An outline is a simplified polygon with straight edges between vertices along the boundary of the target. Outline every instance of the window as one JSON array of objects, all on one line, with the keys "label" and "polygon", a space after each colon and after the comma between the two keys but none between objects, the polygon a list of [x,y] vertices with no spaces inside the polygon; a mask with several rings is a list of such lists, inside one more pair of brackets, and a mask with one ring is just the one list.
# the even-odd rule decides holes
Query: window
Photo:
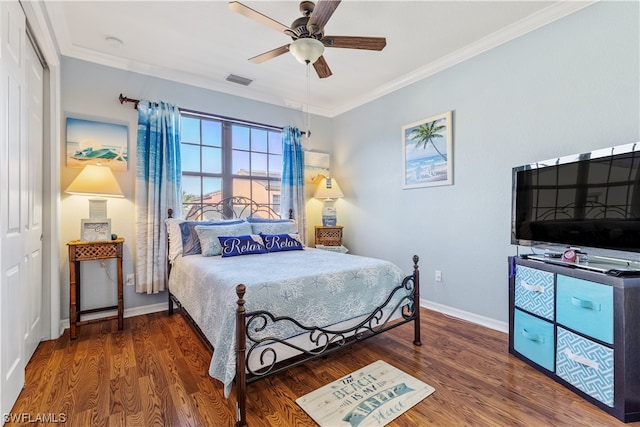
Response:
[{"label": "window", "polygon": [[188,216],[189,211],[204,204],[216,203],[225,198],[233,196],[242,196],[247,197],[262,205],[267,205],[277,212],[280,212],[280,193],[282,166],[282,153],[281,132],[278,128],[258,125],[204,114],[182,111],[181,116],[182,203],[184,217]]}]

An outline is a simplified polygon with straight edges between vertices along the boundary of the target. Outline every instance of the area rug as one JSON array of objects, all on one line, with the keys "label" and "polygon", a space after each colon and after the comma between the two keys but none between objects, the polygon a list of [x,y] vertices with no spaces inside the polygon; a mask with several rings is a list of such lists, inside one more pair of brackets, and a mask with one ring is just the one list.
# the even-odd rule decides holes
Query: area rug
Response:
[{"label": "area rug", "polygon": [[362,427],[383,426],[396,418],[435,391],[433,387],[405,373],[399,369],[383,361],[379,360],[346,376],[297,399],[298,405],[322,427]]}]

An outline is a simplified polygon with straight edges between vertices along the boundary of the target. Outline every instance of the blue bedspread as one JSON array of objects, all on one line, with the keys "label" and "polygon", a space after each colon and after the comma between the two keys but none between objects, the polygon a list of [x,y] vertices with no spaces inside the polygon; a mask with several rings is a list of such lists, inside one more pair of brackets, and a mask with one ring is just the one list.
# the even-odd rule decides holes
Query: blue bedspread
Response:
[{"label": "blue bedspread", "polygon": [[[304,251],[293,251],[241,256],[226,258],[195,255],[178,258],[173,266],[168,288],[179,300],[202,330],[215,349],[209,369],[210,375],[224,383],[225,397],[229,395],[235,372],[235,314],[237,297],[235,292],[236,284],[246,284],[245,306],[247,311],[266,310],[278,316],[289,316],[306,325],[326,326],[369,313],[384,302],[392,289],[400,284],[405,276],[399,268],[390,262],[377,259],[306,248]],[[282,329],[268,333],[293,334],[293,330]]]}]

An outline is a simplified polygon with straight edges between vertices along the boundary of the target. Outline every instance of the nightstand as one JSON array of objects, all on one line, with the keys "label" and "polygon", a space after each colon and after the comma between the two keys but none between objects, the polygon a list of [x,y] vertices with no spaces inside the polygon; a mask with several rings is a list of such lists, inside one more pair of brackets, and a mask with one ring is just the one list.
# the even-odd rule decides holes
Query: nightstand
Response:
[{"label": "nightstand", "polygon": [[[122,266],[123,246],[124,238],[117,238],[119,239],[108,241],[93,241],[87,242],[78,240],[74,240],[67,243],[69,251],[70,290],[70,307],[69,312],[70,334],[70,339],[75,339],[77,327],[90,323],[109,320],[118,320],[118,330],[123,330],[123,275]],[[81,310],[80,303],[81,285],[80,262],[96,260],[110,259],[112,258],[117,259],[117,305],[85,310]],[[81,321],[80,315],[84,314],[99,312],[117,309],[117,314],[97,319]]]},{"label": "nightstand", "polygon": [[315,226],[315,245],[334,246],[342,246],[342,236],[343,226]]}]

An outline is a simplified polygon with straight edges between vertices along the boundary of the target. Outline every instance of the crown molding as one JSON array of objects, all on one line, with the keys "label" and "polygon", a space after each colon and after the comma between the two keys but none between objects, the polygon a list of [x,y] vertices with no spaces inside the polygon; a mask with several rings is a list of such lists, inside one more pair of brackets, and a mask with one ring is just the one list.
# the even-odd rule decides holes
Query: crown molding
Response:
[{"label": "crown molding", "polygon": [[44,6],[39,2],[22,2],[21,5],[25,14],[30,29],[37,42],[37,48],[42,54],[48,66],[57,68],[60,64],[57,47],[48,26],[48,22],[46,18],[46,13],[43,8]]},{"label": "crown molding", "polygon": [[524,35],[598,2],[599,0],[592,1],[561,1],[545,8],[529,16],[456,51],[449,54],[419,69],[400,78],[390,82],[367,95],[353,100],[333,110],[330,118],[353,109],[445,70],[480,54]]},{"label": "crown molding", "polygon": [[[334,107],[322,108],[310,105],[311,114],[332,118],[445,70],[480,54],[524,35],[598,2],[599,0],[589,1],[559,1],[527,17],[441,58],[415,71],[392,81],[361,97],[353,99],[346,103]],[[204,76],[155,66],[134,60],[119,58],[82,47],[74,46],[66,29],[68,28],[64,15],[55,2],[45,2],[46,9],[53,28],[58,30],[55,36],[60,54],[66,56],[114,68],[173,81],[291,109],[301,110],[301,108],[292,108],[291,101],[246,87],[218,82]]]}]

